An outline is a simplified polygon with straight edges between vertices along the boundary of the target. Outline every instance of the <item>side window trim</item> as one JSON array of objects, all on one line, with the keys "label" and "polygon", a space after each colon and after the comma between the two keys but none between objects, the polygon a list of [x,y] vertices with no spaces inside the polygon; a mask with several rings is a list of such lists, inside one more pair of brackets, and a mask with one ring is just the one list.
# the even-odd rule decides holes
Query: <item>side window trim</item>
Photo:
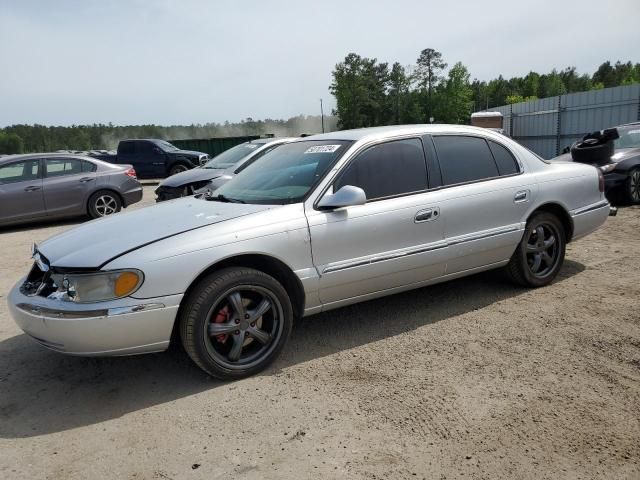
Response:
[{"label": "side window trim", "polygon": [[372,199],[367,198],[367,203],[399,198],[406,196],[419,194],[429,191],[429,174],[426,154],[424,144],[420,136],[412,136],[408,137],[396,138],[387,139],[364,146],[363,148],[354,154],[335,176],[323,193],[319,197],[316,203],[323,197],[329,188],[334,189],[334,194],[335,192],[334,185],[339,181],[347,169],[365,153],[372,148],[395,142],[409,140],[418,140],[421,145],[425,171],[425,184],[427,188],[424,189],[401,193]]},{"label": "side window trim", "polygon": [[429,190],[433,190],[443,186],[443,184],[440,166],[437,156],[434,142],[431,134],[423,135],[421,139],[423,144],[427,164],[428,178],[429,182],[428,184]]}]

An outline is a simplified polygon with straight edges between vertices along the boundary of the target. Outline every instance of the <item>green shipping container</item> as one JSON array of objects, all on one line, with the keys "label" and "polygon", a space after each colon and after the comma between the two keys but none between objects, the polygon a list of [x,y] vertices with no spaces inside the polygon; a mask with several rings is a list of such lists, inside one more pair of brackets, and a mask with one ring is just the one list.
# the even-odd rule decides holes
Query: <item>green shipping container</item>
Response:
[{"label": "green shipping container", "polygon": [[170,140],[170,143],[181,149],[186,150],[197,151],[207,153],[212,158],[221,153],[239,144],[260,138],[257,134],[253,136],[223,137],[218,138],[198,139]]}]

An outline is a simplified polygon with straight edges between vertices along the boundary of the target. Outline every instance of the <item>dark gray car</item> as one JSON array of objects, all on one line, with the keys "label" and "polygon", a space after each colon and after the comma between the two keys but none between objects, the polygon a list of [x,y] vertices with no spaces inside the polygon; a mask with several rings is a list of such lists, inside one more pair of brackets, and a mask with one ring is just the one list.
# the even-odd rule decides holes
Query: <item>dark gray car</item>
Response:
[{"label": "dark gray car", "polygon": [[69,154],[50,153],[46,154],[11,155],[0,158],[0,225],[8,225],[42,219],[54,219],[88,214],[94,218],[106,216],[117,212],[121,209],[142,200],[142,187],[137,180],[136,173],[131,165],[115,165],[85,156]]}]

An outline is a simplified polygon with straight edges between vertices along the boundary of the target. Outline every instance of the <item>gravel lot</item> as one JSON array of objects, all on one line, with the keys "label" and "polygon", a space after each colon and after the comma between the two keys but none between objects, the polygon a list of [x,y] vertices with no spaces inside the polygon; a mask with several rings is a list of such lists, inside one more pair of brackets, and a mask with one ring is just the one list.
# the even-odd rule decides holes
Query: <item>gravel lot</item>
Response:
[{"label": "gravel lot", "polygon": [[[282,357],[265,373],[243,381],[223,383],[209,379],[179,351],[146,356],[104,359],[73,358],[47,351],[23,335],[8,316],[6,292],[30,268],[29,246],[78,223],[69,222],[1,230],[0,323],[0,478],[63,478],[194,479],[237,478],[536,478],[588,478],[639,479],[640,472],[640,208],[624,208],[597,233],[570,245],[563,272],[552,286],[533,291],[515,288],[495,271],[304,319],[298,324]],[[133,209],[153,202],[152,187],[145,187],[145,199]]]}]

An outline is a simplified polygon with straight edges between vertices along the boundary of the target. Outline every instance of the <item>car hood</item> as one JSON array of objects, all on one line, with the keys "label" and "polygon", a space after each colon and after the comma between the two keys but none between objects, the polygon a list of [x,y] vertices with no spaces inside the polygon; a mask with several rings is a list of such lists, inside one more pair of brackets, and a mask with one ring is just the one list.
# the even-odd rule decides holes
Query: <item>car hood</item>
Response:
[{"label": "car hood", "polygon": [[38,250],[49,262],[53,267],[68,268],[97,269],[116,258],[141,247],[181,233],[266,210],[273,207],[268,205],[250,205],[209,201],[189,197],[170,201],[162,202],[155,205],[125,213],[119,213],[112,216],[88,222],[78,227],[51,238],[38,246]]},{"label": "car hood", "polygon": [[198,157],[203,155],[207,155],[206,153],[202,152],[195,151],[181,150],[174,150],[169,152],[170,154],[175,155],[191,156]]},{"label": "car hood", "polygon": [[221,169],[216,169],[194,168],[171,176],[162,181],[159,185],[159,187],[172,187],[172,188],[184,186],[195,182],[206,181],[216,178],[222,175],[225,170]]}]

